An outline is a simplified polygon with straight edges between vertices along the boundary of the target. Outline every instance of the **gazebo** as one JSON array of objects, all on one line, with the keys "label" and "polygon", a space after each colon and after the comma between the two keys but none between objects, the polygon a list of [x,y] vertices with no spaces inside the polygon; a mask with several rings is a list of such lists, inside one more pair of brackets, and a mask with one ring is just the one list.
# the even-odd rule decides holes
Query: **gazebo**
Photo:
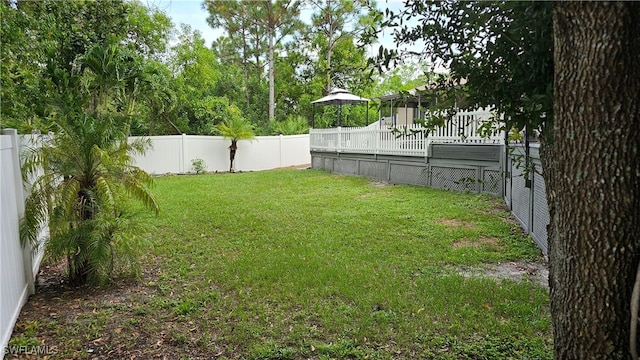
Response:
[{"label": "gazebo", "polygon": [[[339,88],[334,88],[328,95],[312,102],[313,105],[312,110],[312,128],[314,127],[315,107],[316,104],[327,105],[338,105],[338,126],[342,125],[341,124],[341,108],[343,104],[356,104],[365,102],[367,103],[371,100],[357,96],[350,93],[347,90]],[[368,105],[366,111],[368,120]]]}]

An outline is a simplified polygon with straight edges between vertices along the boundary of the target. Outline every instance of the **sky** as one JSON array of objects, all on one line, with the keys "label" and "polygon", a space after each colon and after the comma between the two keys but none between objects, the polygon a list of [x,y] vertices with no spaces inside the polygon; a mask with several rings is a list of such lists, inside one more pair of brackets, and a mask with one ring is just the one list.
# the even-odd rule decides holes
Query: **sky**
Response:
[{"label": "sky", "polygon": [[212,29],[208,24],[206,20],[209,12],[201,8],[202,0],[148,0],[147,3],[155,6],[166,13],[172,20],[172,21],[177,29],[181,23],[191,25],[192,29],[200,31],[204,39],[207,46],[210,46],[215,39],[222,34],[221,31]]},{"label": "sky", "polygon": [[[181,23],[190,24],[193,29],[198,30],[202,35],[207,46],[210,46],[215,39],[223,34],[220,30],[212,29],[208,24],[206,20],[209,14],[207,10],[202,9],[202,0],[145,0],[149,6],[154,6],[165,12],[172,20],[177,29]],[[389,8],[396,11],[403,7],[403,2],[399,0],[379,0],[378,7],[382,9]],[[374,44],[369,48],[370,55],[376,53],[381,43],[387,47],[393,47],[393,42],[389,31],[387,31],[384,38],[382,38],[379,44]]]}]

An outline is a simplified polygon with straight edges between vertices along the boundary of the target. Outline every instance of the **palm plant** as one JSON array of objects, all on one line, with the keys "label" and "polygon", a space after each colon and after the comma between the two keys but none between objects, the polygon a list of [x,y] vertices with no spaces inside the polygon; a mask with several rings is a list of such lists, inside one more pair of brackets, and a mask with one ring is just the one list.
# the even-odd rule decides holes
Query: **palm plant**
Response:
[{"label": "palm plant", "polygon": [[272,134],[277,135],[288,135],[303,134],[308,133],[309,127],[308,121],[302,116],[290,115],[283,121],[278,121],[272,122],[271,126],[271,130]]},{"label": "palm plant", "polygon": [[158,212],[158,204],[148,189],[153,179],[142,170],[132,165],[132,155],[143,152],[148,143],[143,140],[127,143],[128,130],[126,124],[119,125],[102,118],[81,115],[78,119],[66,119],[55,123],[59,130],[52,140],[40,147],[29,150],[23,167],[25,178],[35,178],[30,195],[26,200],[25,215],[22,221],[22,240],[34,244],[42,227],[49,225],[50,237],[45,248],[53,259],[66,259],[69,279],[72,284],[101,283],[108,281],[118,261],[135,266],[136,247],[131,243],[142,239],[137,237],[138,232],[131,232],[139,226],[131,218],[127,205],[129,197],[136,199],[152,210]]},{"label": "palm plant", "polygon": [[137,79],[134,75],[122,77],[120,70],[129,64],[116,63],[125,59],[130,63],[133,58],[119,56],[118,45],[106,44],[92,48],[79,61],[82,71],[71,74],[57,73],[54,81],[60,89],[61,105],[51,113],[56,131],[52,139],[40,146],[28,150],[23,166],[23,176],[33,184],[25,205],[25,213],[21,223],[21,241],[31,243],[35,248],[38,234],[42,228],[49,226],[50,237],[46,243],[47,253],[55,260],[66,259],[69,280],[72,284],[103,283],[110,280],[115,269],[138,271],[136,256],[142,249],[142,226],[132,215],[129,199],[135,199],[153,211],[158,212],[158,204],[148,189],[153,179],[142,170],[132,165],[132,156],[143,152],[150,144],[148,140],[128,141],[130,112],[133,108]]},{"label": "palm plant", "polygon": [[214,127],[215,132],[222,136],[231,140],[231,145],[229,146],[230,154],[230,172],[235,172],[235,157],[237,149],[237,143],[241,140],[250,140],[256,137],[252,124],[241,115],[240,109],[233,105],[228,107],[228,116],[220,123]]}]

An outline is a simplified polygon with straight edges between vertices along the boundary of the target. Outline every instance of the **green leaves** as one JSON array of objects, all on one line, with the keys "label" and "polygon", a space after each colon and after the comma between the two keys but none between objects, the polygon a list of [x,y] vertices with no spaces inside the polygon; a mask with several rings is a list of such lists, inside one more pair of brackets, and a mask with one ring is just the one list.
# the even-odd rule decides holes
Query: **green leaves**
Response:
[{"label": "green leaves", "polygon": [[[47,131],[56,129],[49,118],[52,113],[79,103],[75,100],[81,96],[96,106],[108,106],[120,112],[133,111],[141,89],[141,74],[145,72],[142,57],[156,58],[166,49],[171,23],[165,15],[158,11],[149,9],[138,2],[129,3],[119,0],[106,2],[66,1],[43,0],[39,1],[19,0],[0,4],[2,48],[2,58],[0,94],[4,102],[0,110],[3,120],[2,127],[14,127],[24,134],[36,130]],[[81,87],[90,88],[90,92],[82,91]],[[124,87],[127,91],[112,92]],[[109,95],[98,98],[97,93]]]},{"label": "green leaves", "polygon": [[[36,2],[19,0],[12,3],[0,2],[2,18],[3,57],[1,96],[13,105],[1,108],[2,117],[11,119],[10,125],[29,131],[34,127],[56,132],[53,137],[27,151],[23,169],[23,178],[32,184],[21,225],[21,242],[35,244],[40,230],[46,227],[50,229],[50,238],[46,244],[48,253],[53,259],[66,259],[70,280],[79,285],[87,281],[97,283],[109,281],[122,249],[127,248],[116,244],[134,239],[142,233],[125,234],[136,226],[134,221],[124,220],[129,200],[138,200],[151,211],[158,212],[158,204],[147,188],[153,183],[147,174],[132,165],[131,155],[143,153],[149,142],[142,140],[127,143],[133,117],[137,115],[139,101],[160,111],[164,109],[172,93],[159,90],[158,83],[165,79],[158,63],[145,60],[141,54],[150,56],[164,50],[169,22],[161,13],[149,10],[140,3],[111,2],[62,2],[46,0]],[[126,260],[127,266],[133,265],[134,261]]]},{"label": "green leaves", "polygon": [[[156,214],[160,208],[148,188],[153,182],[147,173],[132,165],[132,155],[143,153],[149,144],[148,140],[136,140],[129,144],[130,114],[139,92],[137,87],[144,82],[144,67],[138,66],[137,57],[121,45],[111,41],[101,45],[95,45],[77,61],[80,71],[68,73],[58,68],[60,94],[66,102],[51,115],[57,132],[51,139],[29,150],[25,160],[23,177],[33,183],[21,224],[22,241],[34,243],[41,229],[48,225],[51,236],[46,245],[52,259],[66,259],[70,281],[75,284],[106,282],[110,280],[118,257],[132,254],[121,254],[116,242],[132,240],[143,233],[126,234],[130,228],[136,227],[134,220],[123,221],[130,200],[137,200]],[[126,260],[127,266],[133,266],[135,261]],[[81,84],[85,86],[68,87],[72,84]]]},{"label": "green leaves", "polygon": [[[433,63],[448,66],[453,81],[457,84],[463,84],[467,101],[465,108],[492,107],[504,115],[509,127],[521,129],[525,126],[535,128],[548,125],[553,119],[551,84],[553,80],[553,74],[551,13],[552,3],[543,2],[473,1],[468,2],[450,1],[418,1],[408,0],[405,4],[405,10],[397,14],[389,13],[383,25],[389,27],[401,24],[393,30],[398,45],[407,44],[422,40],[425,46],[420,55],[430,58]],[[392,50],[381,49],[375,61],[381,70],[398,60],[400,55]],[[409,20],[416,25],[407,25]]]},{"label": "green leaves", "polygon": [[223,137],[228,138],[235,142],[239,140],[248,140],[254,138],[255,134],[251,123],[242,117],[240,110],[236,107],[232,105],[228,109],[227,117],[219,124],[215,126],[215,132]]},{"label": "green leaves", "polygon": [[[45,226],[49,226],[51,237],[47,244],[48,253],[55,259],[68,258],[69,274],[73,283],[86,281],[101,283],[109,280],[112,273],[112,264],[117,256],[128,255],[119,253],[112,243],[117,238],[129,238],[137,234],[124,234],[125,230],[133,225],[128,219],[126,223],[121,219],[125,213],[129,199],[136,199],[152,211],[158,212],[159,206],[147,187],[152,184],[151,178],[141,170],[131,165],[130,148],[127,143],[126,123],[111,123],[105,119],[87,116],[74,119],[80,123],[65,124],[51,142],[30,151],[25,163],[25,178],[36,177],[31,193],[27,199],[25,214],[21,226],[24,241],[35,241],[37,233]],[[133,150],[142,151],[144,142],[134,142]]]},{"label": "green leaves", "polygon": [[270,124],[272,135],[288,135],[303,134],[308,133],[309,129],[309,125],[307,121],[304,117],[298,116],[291,116],[282,121],[276,121]]},{"label": "green leaves", "polygon": [[214,129],[216,133],[226,138],[231,139],[231,144],[229,148],[230,152],[230,172],[235,172],[235,156],[237,149],[237,142],[240,140],[249,140],[255,138],[255,133],[252,124],[242,116],[240,111],[236,106],[232,105],[227,108],[227,116],[223,121],[215,126]]}]

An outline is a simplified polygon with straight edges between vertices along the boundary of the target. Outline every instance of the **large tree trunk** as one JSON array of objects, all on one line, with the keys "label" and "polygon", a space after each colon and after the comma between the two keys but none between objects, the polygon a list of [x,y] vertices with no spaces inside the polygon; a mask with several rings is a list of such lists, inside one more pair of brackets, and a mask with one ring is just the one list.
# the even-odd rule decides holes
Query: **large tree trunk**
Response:
[{"label": "large tree trunk", "polygon": [[554,99],[554,117],[553,132],[543,145],[543,160],[551,219],[549,227],[550,295],[554,337],[554,353],[556,359],[629,359],[630,299],[639,259],[640,241],[640,64],[640,3],[557,2],[554,14]]}]

